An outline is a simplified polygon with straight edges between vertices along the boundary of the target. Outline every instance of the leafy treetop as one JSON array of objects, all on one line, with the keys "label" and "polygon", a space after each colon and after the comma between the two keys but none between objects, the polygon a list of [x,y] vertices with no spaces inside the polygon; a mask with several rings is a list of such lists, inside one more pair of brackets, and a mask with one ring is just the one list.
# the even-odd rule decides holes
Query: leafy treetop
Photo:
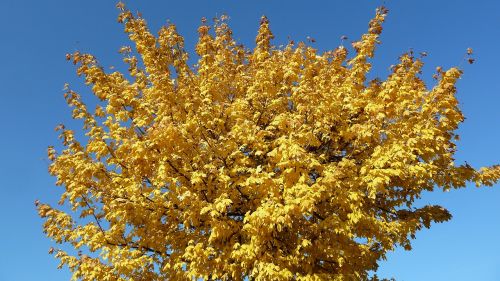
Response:
[{"label": "leafy treetop", "polygon": [[371,67],[369,60],[373,56],[387,11],[380,7],[361,40],[352,44],[356,52],[350,57],[345,46],[319,54],[317,50],[303,43],[274,48],[268,18],[262,17],[254,50],[250,51],[235,41],[224,17],[216,21],[212,29],[203,19],[196,48],[199,59],[195,67],[189,66],[183,39],[172,24],[161,28],[156,37],[150,32],[144,19],[119,4],[119,18],[135,47],[136,53],[126,46],[120,50],[128,67],[127,75],[117,72],[107,73],[92,55],[76,52],[68,56],[100,102],[93,112],[84,104],[79,95],[68,87],[64,98],[73,109],[73,118],[83,120],[87,141],[79,142],[71,130],[58,126],[65,149],[58,153],[49,146],[50,172],[64,188],[59,204],[72,207],[70,212],[37,202],[39,215],[45,219],[44,231],[52,239],[76,249],[74,254],[58,249],[50,249],[78,280],[244,280],[368,280],[370,271],[376,270],[378,261],[398,245],[411,250],[410,241],[420,228],[451,219],[449,212],[440,206],[414,207],[423,190],[463,188],[468,181],[490,186],[500,178],[498,166],[476,170],[467,164],[455,165],[454,158],[457,126],[464,120],[455,97],[455,84],[461,73],[460,69],[438,70],[436,85],[429,89],[419,77],[423,62],[411,53],[404,54],[385,81],[366,79]]}]

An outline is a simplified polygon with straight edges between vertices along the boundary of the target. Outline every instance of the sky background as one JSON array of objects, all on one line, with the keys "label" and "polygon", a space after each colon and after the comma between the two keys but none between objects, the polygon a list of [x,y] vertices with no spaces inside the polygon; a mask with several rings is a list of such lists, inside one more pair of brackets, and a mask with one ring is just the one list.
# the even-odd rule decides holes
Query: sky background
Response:
[{"label": "sky background", "polygon": [[[63,98],[63,86],[67,81],[85,97],[91,94],[77,77],[73,65],[65,61],[65,54],[77,50],[94,54],[104,66],[123,67],[117,50],[129,42],[117,21],[116,1],[90,0],[38,1],[0,0],[0,55],[0,182],[0,281],[69,280],[69,271],[56,269],[58,262],[46,252],[54,244],[42,234],[42,221],[36,213],[33,202],[37,199],[52,204],[57,201],[60,190],[47,172],[46,146],[59,143],[53,127],[62,122],[77,130],[82,126],[70,119],[70,111]],[[433,85],[432,75],[436,67],[462,65],[465,74],[458,84],[459,104],[467,119],[458,130],[461,136],[456,163],[466,161],[475,167],[500,163],[499,139],[500,97],[500,1],[427,0],[384,1],[390,12],[373,62],[375,75],[385,79],[389,66],[397,61],[398,56],[410,49],[428,52],[423,76],[429,87]],[[422,202],[442,205],[450,210],[454,217],[450,222],[434,225],[432,229],[419,232],[410,253],[399,249],[389,255],[388,260],[380,263],[379,276],[409,281],[416,280],[500,280],[500,186],[477,188],[471,185],[465,189],[425,194]],[[276,44],[286,43],[289,36],[296,41],[305,41],[307,36],[314,38],[317,49],[326,50],[338,47],[342,34],[354,42],[365,31],[376,7],[384,2],[375,0],[331,1],[249,1],[233,0],[129,1],[125,3],[133,10],[140,10],[154,32],[170,19],[185,37],[188,50],[192,52],[197,36],[196,30],[203,16],[210,18],[228,13],[235,38],[252,48],[261,14],[268,15]],[[474,48],[476,63],[468,66],[462,59],[468,47]]]}]

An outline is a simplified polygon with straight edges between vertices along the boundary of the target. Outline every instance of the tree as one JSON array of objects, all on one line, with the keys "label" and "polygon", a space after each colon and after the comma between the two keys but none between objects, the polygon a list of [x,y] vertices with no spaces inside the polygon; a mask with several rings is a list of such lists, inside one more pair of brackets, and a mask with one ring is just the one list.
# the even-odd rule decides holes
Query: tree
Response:
[{"label": "tree", "polygon": [[44,232],[56,242],[68,245],[75,251],[51,250],[72,272],[76,280],[190,280],[197,278],[212,280],[365,280],[386,254],[397,246],[410,250],[415,233],[423,227],[451,219],[450,212],[439,206],[416,207],[414,203],[425,190],[463,188],[469,180],[480,185],[493,185],[500,177],[499,166],[476,170],[467,164],[455,166],[454,157],[458,136],[455,131],[464,118],[457,105],[455,84],[462,72],[456,68],[436,71],[436,86],[429,89],[419,77],[423,62],[411,52],[404,54],[385,81],[366,79],[371,67],[369,60],[373,55],[387,10],[380,7],[360,41],[353,43],[354,55],[350,57],[345,46],[319,54],[316,49],[301,43],[278,48],[271,45],[272,35],[267,18],[262,17],[253,52],[236,43],[225,17],[215,20],[213,32],[203,19],[196,48],[199,59],[195,67],[189,66],[183,40],[173,25],[163,26],[156,37],[149,31],[143,18],[135,16],[121,4],[119,18],[135,47],[135,52],[126,46],[120,50],[128,67],[128,73],[106,72],[92,55],[76,52],[68,56],[99,100],[96,110],[90,111],[79,95],[68,87],[64,97],[73,109],[73,118],[82,119],[87,140],[79,143],[72,130],[59,126],[64,148],[59,154],[49,146],[50,172],[64,188],[59,204],[71,207],[69,212],[36,202],[40,216],[45,219]]}]

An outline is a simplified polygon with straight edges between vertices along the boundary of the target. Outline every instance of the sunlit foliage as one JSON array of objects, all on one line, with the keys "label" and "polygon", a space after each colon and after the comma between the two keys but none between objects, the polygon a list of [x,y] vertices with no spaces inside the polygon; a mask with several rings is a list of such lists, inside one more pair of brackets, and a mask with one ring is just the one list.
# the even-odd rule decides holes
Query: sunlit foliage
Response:
[{"label": "sunlit foliage", "polygon": [[464,118],[457,105],[455,84],[462,74],[460,69],[437,70],[435,86],[428,88],[419,77],[423,62],[411,53],[404,54],[385,81],[366,79],[371,67],[369,60],[373,56],[387,11],[380,7],[370,22],[368,32],[350,48],[344,46],[322,53],[304,43],[276,47],[271,44],[273,36],[267,18],[262,17],[253,52],[234,41],[225,16],[217,20],[211,28],[203,19],[196,48],[199,59],[196,65],[190,67],[183,39],[172,25],[164,26],[155,37],[149,30],[144,19],[119,4],[119,18],[135,47],[120,49],[129,73],[106,72],[92,55],[76,52],[67,56],[100,102],[95,110],[88,108],[77,93],[67,87],[65,98],[73,110],[73,118],[84,120],[85,141],[79,142],[73,132],[62,125],[58,127],[64,147],[60,152],[49,146],[50,172],[64,190],[59,204],[71,207],[56,209],[46,204],[37,203],[39,215],[45,219],[44,232],[73,253],[54,248],[50,251],[81,280],[234,280],[367,280],[380,260],[398,245],[410,251],[410,241],[420,228],[451,219],[450,212],[439,206],[416,207],[414,203],[425,190],[463,188],[469,180],[480,185],[492,185],[500,176],[498,166],[476,170],[467,164],[454,164],[457,135],[455,131]]}]

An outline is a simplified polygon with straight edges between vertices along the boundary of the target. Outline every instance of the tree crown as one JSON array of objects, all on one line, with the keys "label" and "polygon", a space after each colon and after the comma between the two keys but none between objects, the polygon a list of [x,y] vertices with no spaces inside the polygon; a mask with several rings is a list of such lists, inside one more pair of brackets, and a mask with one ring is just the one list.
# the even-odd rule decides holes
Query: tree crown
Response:
[{"label": "tree crown", "polygon": [[460,69],[438,70],[436,85],[429,89],[419,77],[423,62],[412,53],[403,54],[385,81],[366,79],[371,67],[369,60],[373,56],[387,11],[380,7],[362,38],[353,44],[354,54],[350,57],[345,46],[319,54],[316,49],[303,43],[277,48],[271,44],[272,35],[267,18],[262,17],[254,50],[250,51],[235,41],[224,16],[211,27],[203,20],[196,49],[199,58],[195,67],[189,66],[183,39],[172,25],[164,26],[155,37],[149,30],[144,19],[119,4],[119,18],[135,47],[135,53],[128,46],[121,49],[129,73],[106,72],[92,55],[76,52],[67,56],[101,103],[91,112],[78,94],[68,87],[65,96],[75,118],[83,120],[87,141],[79,142],[71,130],[59,125],[64,148],[59,154],[49,146],[50,172],[64,188],[59,204],[69,204],[73,212],[62,211],[45,204],[37,204],[40,216],[45,218],[44,232],[57,242],[71,245],[78,253],[72,254],[57,248],[54,253],[72,272],[76,280],[190,280],[194,277],[206,280],[342,280],[367,279],[379,261],[397,245],[411,250],[410,240],[420,228],[451,219],[449,212],[440,206],[414,207],[423,191],[464,187],[468,181],[491,186],[500,176],[498,166],[476,170],[467,164],[455,165],[453,157],[458,137],[455,131],[464,118],[458,107],[455,84],[461,73]]}]

